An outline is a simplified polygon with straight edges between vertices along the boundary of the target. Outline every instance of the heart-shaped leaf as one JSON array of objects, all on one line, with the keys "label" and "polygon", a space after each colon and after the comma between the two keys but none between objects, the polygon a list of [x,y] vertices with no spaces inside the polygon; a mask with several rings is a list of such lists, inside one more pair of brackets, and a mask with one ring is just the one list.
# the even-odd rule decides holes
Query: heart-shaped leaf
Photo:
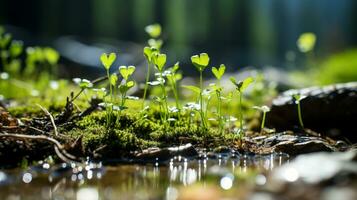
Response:
[{"label": "heart-shaped leaf", "polygon": [[240,93],[244,91],[254,80],[252,77],[249,77],[245,79],[242,81],[240,81],[237,83],[234,77],[230,77],[231,82],[236,86],[236,88]]},{"label": "heart-shaped leaf", "polygon": [[122,79],[128,80],[129,77],[133,74],[135,70],[135,66],[120,66],[119,69],[119,71],[121,75],[124,78]]},{"label": "heart-shaped leaf", "polygon": [[103,53],[100,58],[101,61],[103,65],[106,70],[109,70],[112,65],[114,62],[116,58],[116,54],[114,53],[110,53],[109,55],[105,53]]},{"label": "heart-shaped leaf", "polygon": [[193,64],[197,69],[197,70],[202,71],[208,66],[209,62],[209,57],[207,53],[202,53],[199,55],[195,55],[191,57],[191,61]]},{"label": "heart-shaped leaf", "polygon": [[198,94],[202,93],[201,92],[201,89],[199,87],[188,85],[183,85],[182,87],[190,90]]},{"label": "heart-shaped leaf", "polygon": [[111,74],[109,81],[111,85],[115,86],[117,82],[118,78],[118,76],[114,73],[115,74]]},{"label": "heart-shaped leaf", "polygon": [[162,29],[160,24],[151,24],[153,25],[149,25],[145,27],[145,31],[150,35],[150,37],[156,38],[160,36],[161,34]]},{"label": "heart-shaped leaf", "polygon": [[224,64],[221,64],[218,70],[216,67],[212,67],[212,72],[218,80],[220,80],[224,74],[225,72],[226,67],[225,66]]},{"label": "heart-shaped leaf", "polygon": [[152,47],[144,47],[143,54],[144,52],[144,55],[149,62],[152,62],[152,57],[153,53],[158,52],[158,50],[156,48]]},{"label": "heart-shaped leaf", "polygon": [[166,62],[166,54],[157,53],[153,53],[152,57],[152,61],[160,72],[162,72],[163,69]]}]

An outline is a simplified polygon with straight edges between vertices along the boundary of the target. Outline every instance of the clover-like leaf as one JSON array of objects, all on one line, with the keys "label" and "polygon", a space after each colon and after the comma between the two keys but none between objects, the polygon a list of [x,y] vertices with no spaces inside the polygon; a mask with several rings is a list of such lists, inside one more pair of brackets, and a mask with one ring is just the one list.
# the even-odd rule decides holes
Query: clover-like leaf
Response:
[{"label": "clover-like leaf", "polygon": [[156,23],[156,24],[149,25],[145,27],[145,31],[150,35],[150,37],[156,38],[160,36],[161,34],[162,29],[160,24]]},{"label": "clover-like leaf", "polygon": [[121,75],[124,78],[122,79],[128,80],[129,77],[133,74],[135,70],[135,66],[120,66],[119,69],[119,71]]},{"label": "clover-like leaf", "polygon": [[114,53],[110,53],[109,55],[105,53],[103,53],[100,58],[100,59],[102,63],[102,64],[106,70],[109,70],[112,65],[114,62],[116,58],[116,54]]},{"label": "clover-like leaf", "polygon": [[222,63],[218,69],[216,67],[212,67],[212,72],[218,80],[220,80],[224,74],[225,72],[226,66],[223,64]]},{"label": "clover-like leaf", "polygon": [[202,53],[199,55],[195,55],[191,57],[191,61],[193,64],[197,69],[197,70],[202,71],[208,66],[209,62],[209,57],[207,53]]},{"label": "clover-like leaf", "polygon": [[162,72],[163,69],[166,62],[166,54],[156,53],[155,52],[152,56],[152,61],[160,72]]},{"label": "clover-like leaf", "polygon": [[118,76],[114,73],[110,75],[110,77],[109,81],[111,85],[115,86],[117,82],[118,78]]},{"label": "clover-like leaf", "polygon": [[244,81],[240,81],[237,83],[236,79],[234,77],[230,77],[231,82],[236,86],[236,89],[240,92],[242,92],[255,80],[251,77],[249,77],[243,80]]},{"label": "clover-like leaf", "polygon": [[314,47],[316,42],[316,35],[314,33],[308,32],[309,33],[305,33],[301,34],[297,41],[297,45],[300,51],[304,53],[311,51]]},{"label": "clover-like leaf", "polygon": [[144,55],[149,62],[152,62],[152,57],[153,53],[157,53],[159,51],[155,48],[153,47],[144,47],[143,51]]},{"label": "clover-like leaf", "polygon": [[201,89],[198,87],[190,85],[183,85],[182,87],[190,90],[198,94],[202,93],[201,92]]}]

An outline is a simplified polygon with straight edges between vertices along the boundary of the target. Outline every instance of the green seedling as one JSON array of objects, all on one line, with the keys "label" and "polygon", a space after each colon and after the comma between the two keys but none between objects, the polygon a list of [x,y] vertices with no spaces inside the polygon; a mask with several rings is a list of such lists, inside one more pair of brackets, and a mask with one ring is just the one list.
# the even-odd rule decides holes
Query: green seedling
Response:
[{"label": "green seedling", "polygon": [[153,24],[145,27],[145,30],[151,38],[148,41],[149,46],[152,47],[157,48],[155,49],[160,49],[163,44],[163,41],[161,39],[157,39],[160,37],[162,30],[161,25],[159,24]]},{"label": "green seedling", "polygon": [[164,124],[166,124],[166,120],[169,118],[168,113],[167,93],[166,91],[165,84],[165,80],[163,75],[164,69],[164,65],[166,64],[166,60],[167,58],[165,54],[154,52],[151,58],[154,65],[158,71],[159,73],[158,72],[159,78],[158,76],[157,81],[161,87],[162,92],[163,96],[160,98],[159,98],[163,105],[163,107],[161,111],[162,115],[161,118]]},{"label": "green seedling", "polygon": [[252,77],[249,77],[245,79],[242,81],[237,82],[235,78],[234,77],[230,77],[230,81],[235,85],[237,92],[238,90],[239,100],[239,109],[240,127],[240,133],[243,133],[243,118],[242,103],[242,99],[243,93],[245,90],[254,80]]},{"label": "green seedling", "polygon": [[135,66],[120,66],[119,68],[119,72],[123,79],[122,83],[119,86],[119,90],[121,94],[121,103],[119,108],[121,112],[121,110],[124,110],[128,107],[125,107],[125,103],[128,98],[127,96],[127,92],[132,88],[135,86],[135,82],[132,80],[130,80],[130,79],[132,75],[135,71]]},{"label": "green seedling", "polygon": [[[116,59],[116,54],[114,53],[110,53],[109,55],[105,53],[103,53],[100,58],[101,62],[105,69],[107,74],[108,81],[110,81],[110,69],[112,65]],[[109,84],[110,92],[111,99],[113,95],[113,89],[111,88],[113,88],[111,84]]]},{"label": "green seedling", "polygon": [[150,77],[150,73],[152,62],[152,57],[153,53],[158,53],[158,50],[155,48],[149,47],[145,47],[143,51],[145,57],[147,61],[147,66],[146,79],[144,88],[143,101],[142,106],[143,110],[145,108],[145,104],[147,93],[149,82]]},{"label": "green seedling", "polygon": [[254,106],[253,108],[258,110],[262,112],[263,114],[261,125],[261,132],[264,130],[266,117],[266,113],[270,111],[270,108],[268,106],[264,105],[260,107],[258,106]]},{"label": "green seedling", "polygon": [[225,72],[226,68],[227,67],[223,64],[221,64],[219,68],[213,67],[212,68],[212,72],[216,78],[217,79],[217,83],[213,85],[212,84],[213,89],[216,93],[218,102],[217,113],[218,114],[219,130],[220,134],[224,133],[223,132],[223,128],[224,128],[222,112],[221,106],[222,102],[222,94],[221,96],[222,88],[220,82],[221,79]]},{"label": "green seedling", "polygon": [[209,57],[207,53],[202,53],[199,55],[195,55],[191,57],[191,61],[192,63],[200,73],[200,81],[199,85],[200,89],[199,96],[200,112],[202,124],[204,129],[207,129],[208,127],[206,120],[206,119],[203,108],[203,97],[202,93],[203,89],[203,73],[204,69],[208,66],[209,62]]},{"label": "green seedling", "polygon": [[300,101],[306,97],[304,96],[299,95],[301,94],[293,94],[293,97],[297,106],[298,117],[301,128],[304,128],[304,124],[302,118],[302,114],[301,110]]},{"label": "green seedling", "polygon": [[181,80],[182,78],[182,74],[178,73],[177,72],[179,68],[179,63],[177,62],[173,67],[164,73],[167,78],[169,84],[171,88],[175,98],[176,106],[176,107],[178,110],[178,112],[181,108],[179,101],[179,97],[177,87],[177,81]]},{"label": "green seedling", "polygon": [[[116,54],[114,53],[110,53],[109,55],[105,53],[103,53],[100,57],[101,62],[106,71],[108,81],[109,81],[109,92],[111,102],[113,102],[113,84],[110,83],[114,80],[111,81],[110,73],[110,69],[112,65],[116,59]],[[110,127],[111,121],[112,123],[113,109],[113,104],[111,103],[105,102],[106,106],[105,106],[107,113],[107,127]],[[113,77],[112,79],[114,79]]]}]

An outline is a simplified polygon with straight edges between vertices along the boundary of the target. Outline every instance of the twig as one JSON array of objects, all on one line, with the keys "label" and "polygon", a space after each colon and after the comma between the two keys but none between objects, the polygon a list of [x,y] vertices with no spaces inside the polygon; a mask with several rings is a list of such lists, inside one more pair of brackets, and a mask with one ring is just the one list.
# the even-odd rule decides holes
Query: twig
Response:
[{"label": "twig", "polygon": [[41,108],[50,119],[52,124],[54,128],[55,135],[58,136],[57,126],[55,124],[53,116],[50,114],[48,110],[43,107],[39,104],[36,104],[37,106]]},{"label": "twig", "polygon": [[66,152],[66,151],[62,145],[55,139],[44,135],[30,135],[20,134],[4,133],[4,132],[0,134],[0,137],[4,137],[15,138],[25,140],[23,139],[38,140],[42,140],[47,141],[55,145],[54,147],[57,155],[62,161],[67,162],[76,162],[77,158],[74,156]]}]

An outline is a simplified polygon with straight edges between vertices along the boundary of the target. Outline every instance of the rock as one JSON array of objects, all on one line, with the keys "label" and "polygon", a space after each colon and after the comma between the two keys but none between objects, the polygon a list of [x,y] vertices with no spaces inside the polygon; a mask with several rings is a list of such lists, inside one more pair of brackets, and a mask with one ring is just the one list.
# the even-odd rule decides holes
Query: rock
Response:
[{"label": "rock", "polygon": [[328,153],[324,152],[307,154],[299,156],[289,163],[285,164],[278,168],[276,168],[268,178],[266,184],[260,188],[259,188],[257,192],[266,194],[274,199],[296,199],[303,200],[322,199],[326,200],[335,199],[346,199],[351,200],[357,198],[357,192],[356,188],[357,184],[357,162],[352,159],[357,155],[357,151],[350,151],[348,152],[340,152]]},{"label": "rock", "polygon": [[143,152],[138,153],[135,155],[135,159],[137,159],[147,161],[157,161],[161,162],[162,161],[166,161],[176,156],[190,157],[194,157],[198,156],[198,153],[194,147],[190,143],[188,144],[176,147],[160,148],[151,148],[141,151]]},{"label": "rock", "polygon": [[258,148],[257,153],[263,153],[278,152],[285,153],[291,155],[296,155],[308,153],[324,151],[329,152],[340,150],[335,146],[336,142],[325,139],[317,136],[301,135],[291,132],[283,132],[281,133],[277,133],[274,135],[269,137],[265,137],[253,138],[257,144]]},{"label": "rock", "polygon": [[266,125],[277,129],[277,131],[292,129],[299,126],[297,107],[291,94],[298,93],[307,98],[302,99],[300,103],[301,105],[302,116],[305,127],[309,128],[315,131],[323,133],[331,137],[342,139],[346,138],[352,142],[357,142],[357,135],[354,133],[357,116],[357,82],[349,82],[351,83],[338,84],[321,87],[313,87],[297,90],[289,90],[283,93],[275,99],[274,99],[271,107],[271,111],[267,114]]}]

